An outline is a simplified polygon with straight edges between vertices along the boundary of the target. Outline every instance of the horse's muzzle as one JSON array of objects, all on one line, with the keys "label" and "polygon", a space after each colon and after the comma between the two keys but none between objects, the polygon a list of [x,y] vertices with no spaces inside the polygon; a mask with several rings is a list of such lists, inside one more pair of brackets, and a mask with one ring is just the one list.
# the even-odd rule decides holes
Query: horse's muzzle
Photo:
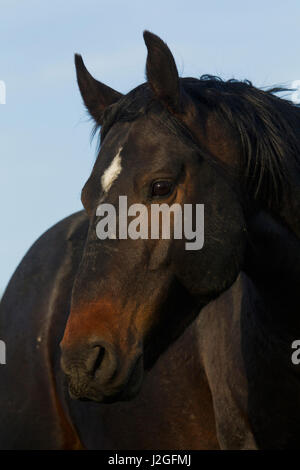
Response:
[{"label": "horse's muzzle", "polygon": [[92,342],[89,346],[66,348],[61,344],[62,355],[61,358],[61,366],[68,379],[70,396],[74,399],[87,399],[99,402],[109,403],[121,400],[128,400],[134,397],[138,392],[142,383],[143,373],[143,357],[141,352],[135,352],[129,360],[122,360],[120,356],[113,346],[104,341],[97,340]]}]

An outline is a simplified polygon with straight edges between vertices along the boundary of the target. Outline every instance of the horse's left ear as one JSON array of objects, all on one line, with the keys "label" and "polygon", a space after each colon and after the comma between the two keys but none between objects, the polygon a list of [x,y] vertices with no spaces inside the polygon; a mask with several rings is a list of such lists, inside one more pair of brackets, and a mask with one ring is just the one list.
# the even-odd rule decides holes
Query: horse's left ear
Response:
[{"label": "horse's left ear", "polygon": [[78,84],[84,103],[90,114],[94,118],[97,123],[102,124],[103,111],[110,105],[118,101],[123,95],[106,85],[93,78],[86,68],[81,55],[75,53],[75,64]]},{"label": "horse's left ear", "polygon": [[156,35],[148,31],[144,31],[143,36],[148,52],[146,67],[146,73],[148,82],[157,97],[170,109],[176,112],[179,112],[181,107],[181,102],[180,85],[178,72],[173,55],[167,45]]}]

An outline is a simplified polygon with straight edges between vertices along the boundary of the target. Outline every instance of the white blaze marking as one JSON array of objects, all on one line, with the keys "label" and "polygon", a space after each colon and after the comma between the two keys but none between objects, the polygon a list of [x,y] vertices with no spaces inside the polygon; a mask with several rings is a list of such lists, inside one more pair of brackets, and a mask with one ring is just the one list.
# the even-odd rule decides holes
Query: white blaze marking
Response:
[{"label": "white blaze marking", "polygon": [[106,193],[108,192],[114,182],[117,178],[121,172],[122,168],[121,164],[121,160],[122,160],[120,155],[122,150],[122,147],[120,147],[117,154],[116,155],[109,166],[105,171],[101,178],[101,183],[103,191]]}]

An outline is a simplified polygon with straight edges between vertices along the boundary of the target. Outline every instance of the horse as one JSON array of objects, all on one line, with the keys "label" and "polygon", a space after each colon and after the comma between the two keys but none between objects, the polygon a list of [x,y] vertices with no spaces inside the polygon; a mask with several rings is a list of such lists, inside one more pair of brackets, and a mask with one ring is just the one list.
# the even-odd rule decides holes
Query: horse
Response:
[{"label": "horse", "polygon": [[[206,74],[199,79],[179,77],[174,58],[168,46],[156,35],[145,30],[144,38],[147,49],[146,82],[124,96],[93,78],[79,55],[75,55],[78,85],[86,108],[95,122],[95,133],[100,128],[100,148],[92,172],[82,191],[81,198],[84,209],[58,223],[41,237],[28,252],[14,274],[2,299],[0,311],[0,333],[7,346],[7,364],[1,367],[1,448],[98,449],[150,449],[287,448],[299,446],[300,416],[299,370],[291,361],[291,344],[298,332],[300,231],[299,108],[276,95],[279,89],[259,90],[248,81],[225,81]],[[119,195],[126,195],[130,204],[205,204],[205,243],[201,250],[187,251],[184,239],[130,239],[110,238],[99,240],[96,229],[98,221],[97,208],[102,203],[116,205]]]}]

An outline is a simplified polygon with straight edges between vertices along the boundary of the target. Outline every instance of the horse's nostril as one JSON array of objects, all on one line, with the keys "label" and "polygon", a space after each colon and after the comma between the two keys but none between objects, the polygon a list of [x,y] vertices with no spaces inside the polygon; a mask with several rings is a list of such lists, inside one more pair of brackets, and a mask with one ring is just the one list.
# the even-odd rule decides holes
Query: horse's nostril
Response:
[{"label": "horse's nostril", "polygon": [[101,346],[96,346],[95,349],[97,349],[98,354],[97,355],[94,365],[92,369],[92,374],[93,376],[100,367],[103,361],[103,360],[105,353],[105,348]]},{"label": "horse's nostril", "polygon": [[86,367],[89,373],[93,376],[94,376],[96,372],[100,367],[103,361],[105,353],[105,348],[99,345],[97,346],[92,346],[94,347],[90,350],[89,355],[86,362]]},{"label": "horse's nostril", "polygon": [[[101,339],[83,343],[80,347],[63,347],[61,361],[62,369],[68,377],[72,387],[72,395],[80,396],[84,396],[85,388],[92,383],[97,384],[97,386],[104,385],[111,381],[118,371],[118,358],[113,345]],[[80,392],[76,392],[76,386]]]}]

